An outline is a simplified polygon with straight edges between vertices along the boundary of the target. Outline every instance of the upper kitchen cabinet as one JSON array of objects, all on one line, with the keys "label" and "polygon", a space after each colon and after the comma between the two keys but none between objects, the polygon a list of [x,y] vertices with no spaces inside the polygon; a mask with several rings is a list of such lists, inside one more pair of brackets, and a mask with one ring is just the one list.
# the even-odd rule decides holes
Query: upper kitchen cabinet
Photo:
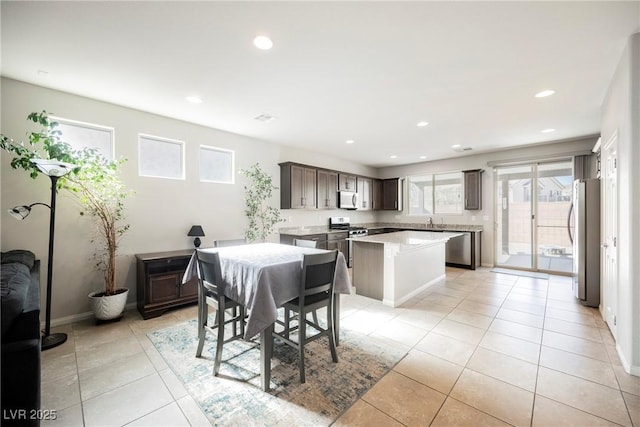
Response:
[{"label": "upper kitchen cabinet", "polygon": [[316,183],[316,169],[290,163],[280,163],[281,171],[281,209],[291,209],[316,208],[316,194],[317,190]]},{"label": "upper kitchen cabinet", "polygon": [[355,192],[357,191],[356,176],[347,174],[339,173],[339,191],[350,191]]},{"label": "upper kitchen cabinet", "polygon": [[464,195],[465,193],[464,206],[465,210],[482,210],[482,177],[483,169],[476,169],[474,170],[469,170],[463,171],[464,175]]},{"label": "upper kitchen cabinet", "polygon": [[373,209],[372,205],[373,191],[373,186],[372,179],[363,177],[357,177],[357,183],[358,203],[357,210],[369,210]]},{"label": "upper kitchen cabinet", "polygon": [[399,178],[394,178],[390,179],[386,179],[382,180],[383,205],[382,208],[384,210],[402,210],[402,204],[401,195],[402,193],[400,188],[401,182]]},{"label": "upper kitchen cabinet", "polygon": [[383,209],[383,187],[382,180],[373,178],[371,179],[372,183],[371,202],[371,209],[375,210],[379,210]]},{"label": "upper kitchen cabinet", "polygon": [[338,180],[338,173],[333,171],[323,170],[317,170],[317,207],[320,209],[333,209],[337,208]]}]

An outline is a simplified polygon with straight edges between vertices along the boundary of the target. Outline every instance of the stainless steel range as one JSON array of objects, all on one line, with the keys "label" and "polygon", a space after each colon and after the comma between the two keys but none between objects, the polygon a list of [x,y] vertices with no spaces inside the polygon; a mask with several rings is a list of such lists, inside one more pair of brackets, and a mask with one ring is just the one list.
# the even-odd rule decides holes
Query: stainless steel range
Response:
[{"label": "stainless steel range", "polygon": [[[350,226],[350,217],[329,217],[329,228],[332,230],[343,230],[348,231],[348,237],[362,237],[368,235],[368,231],[365,227],[357,226]],[[353,245],[351,240],[348,241],[347,260],[348,267],[351,267],[353,262]]]}]

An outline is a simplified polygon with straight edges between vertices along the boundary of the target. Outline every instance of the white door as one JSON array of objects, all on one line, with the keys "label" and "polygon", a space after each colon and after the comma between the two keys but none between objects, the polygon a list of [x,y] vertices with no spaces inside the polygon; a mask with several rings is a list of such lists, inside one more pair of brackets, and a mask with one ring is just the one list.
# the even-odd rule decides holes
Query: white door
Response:
[{"label": "white door", "polygon": [[617,189],[617,133],[612,136],[605,146],[602,154],[603,160],[603,174],[604,178],[603,189],[604,212],[603,221],[604,232],[602,237],[603,241],[602,245],[604,265],[602,277],[603,281],[602,289],[604,294],[604,311],[605,320],[615,338],[616,336],[616,323],[618,288],[617,243],[618,194]]}]

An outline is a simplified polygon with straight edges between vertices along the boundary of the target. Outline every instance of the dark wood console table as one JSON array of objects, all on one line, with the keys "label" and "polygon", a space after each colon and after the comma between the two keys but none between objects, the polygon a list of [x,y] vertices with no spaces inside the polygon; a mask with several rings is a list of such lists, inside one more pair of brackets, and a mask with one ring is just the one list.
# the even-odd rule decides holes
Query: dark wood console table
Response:
[{"label": "dark wood console table", "polygon": [[194,303],[198,301],[198,280],[194,278],[183,285],[182,278],[194,250],[185,250],[140,254],[136,254],[137,264],[137,308],[145,320],[162,315],[166,310]]}]

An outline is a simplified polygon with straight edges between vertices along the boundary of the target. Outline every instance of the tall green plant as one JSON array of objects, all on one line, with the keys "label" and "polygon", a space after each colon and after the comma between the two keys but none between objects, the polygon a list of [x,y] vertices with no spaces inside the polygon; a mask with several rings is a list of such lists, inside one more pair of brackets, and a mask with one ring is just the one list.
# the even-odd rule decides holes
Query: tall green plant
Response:
[{"label": "tall green plant", "polygon": [[76,198],[82,208],[80,215],[88,214],[94,219],[96,227],[96,236],[91,242],[98,244],[94,256],[96,267],[104,274],[105,295],[112,295],[116,293],[116,257],[120,238],[129,228],[129,224],[121,224],[124,217],[124,200],[130,195],[118,175],[118,169],[126,160],[108,160],[93,149],[74,150],[70,145],[61,140],[62,133],[57,129],[58,123],[50,119],[46,111],[30,113],[27,119],[43,127],[38,132],[28,132],[28,146],[23,142],[18,143],[4,135],[0,135],[0,147],[14,156],[11,162],[12,169],[25,169],[34,180],[41,172],[32,162],[35,158],[54,159],[78,166],[73,171],[58,180],[58,189],[64,189]]},{"label": "tall green plant", "polygon": [[252,242],[258,240],[264,242],[268,236],[273,233],[276,224],[283,221],[280,210],[271,206],[268,204],[272,196],[274,190],[279,189],[273,185],[272,177],[262,170],[257,162],[248,169],[239,171],[250,180],[249,184],[244,186],[246,207],[245,213],[249,222],[248,227],[245,233],[245,237]]}]

